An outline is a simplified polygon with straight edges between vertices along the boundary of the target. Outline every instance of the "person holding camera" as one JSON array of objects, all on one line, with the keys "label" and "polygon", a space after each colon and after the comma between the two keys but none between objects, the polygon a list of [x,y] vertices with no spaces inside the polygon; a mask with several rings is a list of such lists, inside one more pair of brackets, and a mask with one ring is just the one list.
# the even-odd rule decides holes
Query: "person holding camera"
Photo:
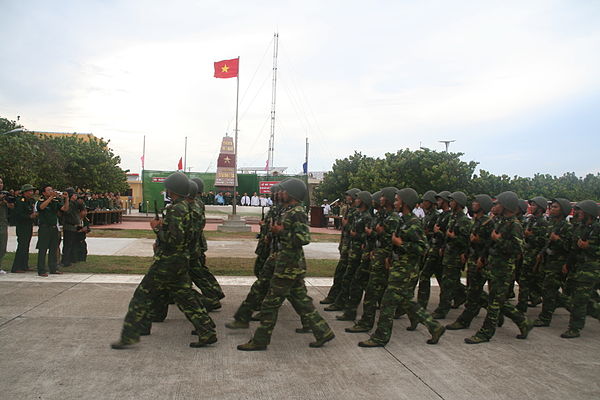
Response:
[{"label": "person holding camera", "polygon": [[17,240],[17,247],[15,256],[11,270],[14,273],[23,273],[30,270],[28,266],[29,256],[29,247],[33,231],[33,224],[38,215],[34,210],[35,199],[33,199],[34,187],[30,184],[26,184],[21,187],[21,195],[16,201],[14,210],[15,214],[14,216],[15,220]]},{"label": "person holding camera", "polygon": [[[38,227],[38,256],[37,263],[38,275],[42,277],[48,277],[48,268],[51,274],[63,274],[58,270],[57,263],[57,257],[60,239],[60,233],[58,227],[58,215],[59,211],[64,213],[70,209],[68,193],[59,193],[53,190],[51,186],[46,184],[42,186],[40,199],[36,202],[35,209],[39,212]],[[64,204],[61,204],[60,197],[64,197]],[[47,266],[46,265],[46,255],[48,255]]]},{"label": "person holding camera", "polygon": [[68,195],[65,201],[69,201],[69,208],[63,215],[63,250],[61,263],[63,267],[68,267],[74,262],[76,262],[75,254],[77,241],[77,232],[82,229],[81,218],[81,207],[76,201],[78,196],[73,188],[67,188],[66,192]]},{"label": "person holding camera", "polygon": [[4,186],[3,181],[0,177],[0,270],[1,272],[2,260],[7,251],[8,229],[8,209],[14,208],[14,197],[11,196],[9,192],[4,191]]}]

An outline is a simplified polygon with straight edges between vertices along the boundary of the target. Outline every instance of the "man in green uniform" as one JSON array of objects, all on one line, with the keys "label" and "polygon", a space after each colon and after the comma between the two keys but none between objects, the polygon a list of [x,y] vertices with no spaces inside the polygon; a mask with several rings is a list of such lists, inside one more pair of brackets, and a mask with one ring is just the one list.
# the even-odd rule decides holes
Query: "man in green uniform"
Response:
[{"label": "man in green uniform", "polygon": [[568,329],[561,334],[561,338],[575,338],[580,336],[580,332],[584,327],[586,315],[589,311],[595,319],[600,319],[600,306],[594,301],[590,302],[593,291],[600,282],[600,225],[597,219],[599,212],[598,204],[591,200],[584,200],[575,205],[575,218],[578,223],[574,231],[569,260],[565,268],[569,270],[573,293],[572,296],[569,325]]},{"label": "man in green uniform", "polygon": [[[48,268],[51,274],[63,274],[58,269],[57,265],[58,261],[58,251],[60,240],[60,233],[58,229],[58,211],[65,212],[69,210],[69,197],[66,191],[63,195],[64,203],[63,205],[57,197],[59,196],[50,185],[43,185],[41,189],[41,197],[36,203],[35,208],[39,212],[38,223],[38,238],[37,247],[38,251],[37,268],[39,276],[48,277]],[[46,264],[46,254],[48,259]]]},{"label": "man in green uniform", "polygon": [[483,269],[487,263],[487,253],[491,243],[491,234],[494,228],[494,223],[492,218],[488,214],[492,207],[493,200],[487,194],[481,194],[476,196],[472,203],[471,212],[474,220],[469,238],[470,242],[469,255],[467,265],[467,296],[464,310],[454,323],[447,325],[446,329],[452,330],[465,329],[469,327],[472,321],[479,313],[481,307],[487,303],[487,297],[484,291],[484,286],[486,282],[486,276]]},{"label": "man in green uniform", "polygon": [[63,267],[68,267],[74,262],[76,262],[77,232],[82,228],[81,219],[81,215],[82,207],[77,202],[77,194],[73,188],[67,188],[66,192],[68,195],[70,205],[67,211],[63,213],[63,249],[61,263]]},{"label": "man in green uniform", "polygon": [[524,314],[518,311],[507,299],[509,286],[512,280],[517,257],[522,252],[523,242],[523,227],[515,217],[518,206],[518,197],[514,192],[506,191],[497,196],[492,211],[497,217],[495,223],[494,230],[491,234],[492,243],[489,252],[488,262],[483,268],[488,281],[489,295],[486,318],[480,330],[474,335],[465,339],[465,343],[472,344],[477,344],[489,341],[495,333],[500,313],[509,318],[519,327],[520,333],[516,338],[525,340],[533,327],[533,322],[527,319]]},{"label": "man in green uniform", "polygon": [[408,314],[411,324],[409,330],[415,330],[418,323],[423,323],[427,327],[432,336],[426,343],[436,345],[446,329],[432,318],[418,303],[413,300],[415,288],[419,273],[419,268],[426,245],[426,239],[421,222],[412,212],[419,199],[417,192],[411,188],[405,188],[398,191],[396,197],[395,208],[403,214],[392,237],[393,253],[388,284],[382,299],[380,314],[376,330],[369,339],[358,343],[359,347],[383,347],[388,343],[391,337],[395,310],[399,307]]},{"label": "man in green uniform", "polygon": [[471,222],[464,212],[467,202],[467,196],[462,192],[458,191],[453,193],[449,196],[450,200],[450,207],[452,214],[446,232],[446,245],[444,251],[442,267],[442,282],[439,305],[432,315],[434,319],[444,319],[449,311],[451,307],[453,299],[459,299],[454,301],[457,306],[465,302],[466,296],[465,289],[461,281],[461,274],[467,260],[471,227]]},{"label": "man in green uniform", "polygon": [[14,209],[14,202],[9,201],[9,193],[4,191],[4,186],[3,181],[0,177],[0,270],[2,270],[2,260],[6,253],[7,248],[8,234],[8,209]]},{"label": "man in green uniform", "polygon": [[308,324],[317,341],[309,343],[309,347],[320,347],[335,337],[329,326],[316,310],[307,292],[304,280],[306,272],[306,264],[302,247],[310,242],[310,236],[306,213],[300,203],[306,197],[307,191],[306,185],[300,179],[292,178],[281,183],[282,193],[282,201],[287,207],[280,223],[276,224],[271,228],[273,232],[279,235],[281,249],[277,254],[275,262],[275,268],[268,293],[261,305],[261,323],[248,343],[237,346],[238,350],[248,351],[265,350],[270,342],[271,336],[277,320],[278,311],[286,298],[294,298],[297,303],[296,310]]},{"label": "man in green uniform", "polygon": [[563,266],[567,263],[571,246],[573,228],[567,219],[572,207],[569,200],[562,198],[551,199],[550,212],[550,234],[547,238],[546,244],[542,251],[538,256],[544,260],[542,270],[544,272],[543,289],[543,298],[542,309],[534,323],[536,327],[545,327],[549,326],[554,312],[557,306],[560,295],[559,290],[566,280],[566,272],[563,273]]},{"label": "man in green uniform", "polygon": [[140,341],[140,333],[148,334],[149,331],[142,332],[152,310],[152,301],[166,291],[194,327],[200,340],[190,343],[190,347],[202,347],[217,342],[214,323],[204,308],[198,301],[193,292],[188,272],[189,262],[189,249],[191,237],[189,228],[191,214],[188,206],[184,199],[189,190],[189,181],[186,175],[181,172],[176,172],[165,179],[165,187],[173,201],[172,205],[166,208],[164,218],[152,221],[151,226],[157,236],[157,241],[153,264],[136,289],[129,305],[122,331],[120,340],[110,345],[114,349],[124,349]]},{"label": "man in green uniform", "polygon": [[29,257],[29,247],[33,231],[33,221],[37,218],[37,214],[34,210],[35,201],[33,198],[34,188],[31,184],[22,185],[21,192],[22,196],[17,198],[14,210],[14,219],[16,227],[17,243],[17,247],[15,257],[12,265],[11,272],[16,273],[22,273],[30,270],[28,265]]}]

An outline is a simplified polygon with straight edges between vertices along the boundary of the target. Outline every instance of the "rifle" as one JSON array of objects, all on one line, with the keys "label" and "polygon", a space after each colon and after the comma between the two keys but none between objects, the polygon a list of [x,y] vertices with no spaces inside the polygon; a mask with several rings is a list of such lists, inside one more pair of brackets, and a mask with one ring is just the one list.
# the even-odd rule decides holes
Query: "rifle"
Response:
[{"label": "rifle", "polygon": [[159,213],[158,209],[157,202],[158,201],[154,200],[154,206],[155,216],[155,220],[159,220],[160,219],[159,217]]}]

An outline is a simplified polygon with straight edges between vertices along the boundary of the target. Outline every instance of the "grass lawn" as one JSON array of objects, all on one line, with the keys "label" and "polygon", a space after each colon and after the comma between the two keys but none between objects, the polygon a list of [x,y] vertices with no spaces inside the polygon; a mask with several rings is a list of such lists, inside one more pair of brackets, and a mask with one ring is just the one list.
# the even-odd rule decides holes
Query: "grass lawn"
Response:
[{"label": "grass lawn", "polygon": [[[88,237],[117,238],[144,238],[153,239],[157,236],[150,230],[132,229],[93,229],[88,235]],[[251,239],[256,239],[256,233],[250,232],[232,232],[204,231],[207,240],[228,240]],[[340,234],[312,233],[311,238],[313,242],[339,242],[340,238]]]},{"label": "grass lawn", "polygon": [[[101,274],[105,273],[118,274],[144,274],[152,263],[152,257],[116,256],[111,256],[89,255],[86,262],[77,263],[69,267],[63,268],[63,272],[82,273],[94,273]],[[215,275],[242,276],[252,276],[255,258],[236,258],[220,257],[218,258],[208,258],[207,262],[210,269]],[[338,260],[315,260],[311,259],[307,260],[308,268],[307,276],[316,277],[332,277]],[[2,263],[4,271],[9,271],[14,258],[14,252],[6,253]],[[29,266],[35,270],[37,254],[30,254]]]}]

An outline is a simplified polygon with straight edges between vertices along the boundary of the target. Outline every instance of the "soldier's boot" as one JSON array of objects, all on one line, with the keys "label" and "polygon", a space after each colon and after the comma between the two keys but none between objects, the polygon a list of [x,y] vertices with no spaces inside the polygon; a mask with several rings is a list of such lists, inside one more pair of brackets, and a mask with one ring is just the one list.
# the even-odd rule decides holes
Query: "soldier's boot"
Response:
[{"label": "soldier's boot", "polygon": [[249,328],[249,324],[250,323],[241,321],[235,320],[232,321],[225,324],[225,327],[229,329],[247,329]]},{"label": "soldier's boot", "polygon": [[262,351],[267,349],[267,345],[263,345],[255,344],[251,339],[248,343],[242,344],[237,346],[237,349],[243,351]]},{"label": "soldier's boot", "polygon": [[446,317],[446,313],[435,310],[432,314],[432,318],[435,319],[445,319]]},{"label": "soldier's boot", "polygon": [[345,312],[341,315],[336,316],[336,320],[343,321],[354,321],[356,318],[356,313],[349,312]]},{"label": "soldier's boot", "polygon": [[409,314],[410,325],[405,329],[408,331],[415,331],[417,328],[419,321],[413,317]]},{"label": "soldier's boot", "polygon": [[575,329],[568,329],[567,331],[563,332],[560,336],[560,337],[565,338],[575,338],[580,337],[580,331]]},{"label": "soldier's boot", "polygon": [[309,343],[309,347],[313,348],[317,348],[321,347],[326,343],[334,339],[335,338],[335,334],[331,330],[328,334],[321,338]]},{"label": "soldier's boot", "polygon": [[295,332],[301,334],[312,333],[312,329],[309,327],[302,326],[304,327],[300,328],[296,328],[295,331]]},{"label": "soldier's boot", "polygon": [[461,298],[455,298],[451,306],[452,309],[457,309],[466,302],[466,297],[464,296],[459,297]]},{"label": "soldier's boot", "polygon": [[549,327],[550,325],[550,321],[548,321],[542,320],[538,318],[533,323],[534,327]]},{"label": "soldier's boot", "polygon": [[528,335],[534,327],[534,322],[528,319],[527,318],[519,327],[520,332],[521,333],[516,336],[517,339],[526,339]]},{"label": "soldier's boot", "polygon": [[497,327],[502,327],[505,321],[505,318],[503,313],[498,314]]},{"label": "soldier's boot", "polygon": [[352,333],[358,333],[369,332],[370,330],[370,329],[360,325],[361,324],[355,324],[354,326],[347,328],[345,328],[345,332]]},{"label": "soldier's boot", "polygon": [[527,309],[528,307],[526,302],[519,302],[518,304],[517,302],[516,308],[518,311],[524,314],[528,313],[527,312]]},{"label": "soldier's boot", "polygon": [[432,337],[425,343],[430,344],[437,344],[442,335],[444,334],[446,330],[445,327],[440,324],[430,331]]},{"label": "soldier's boot", "polygon": [[258,312],[257,313],[252,316],[251,315],[250,321],[261,321],[261,314],[262,313]]},{"label": "soldier's boot", "polygon": [[337,305],[334,303],[333,303],[327,307],[324,308],[324,311],[342,311],[343,309],[342,307]]},{"label": "soldier's boot", "polygon": [[197,348],[206,347],[206,346],[217,342],[217,337],[215,333],[207,338],[201,338],[196,342],[192,342],[188,345],[193,348]]},{"label": "soldier's boot", "polygon": [[402,318],[406,313],[405,311],[400,308],[397,308],[394,315],[394,319],[396,320]]},{"label": "soldier's boot", "polygon": [[369,340],[362,341],[358,343],[358,346],[361,347],[369,348],[378,347],[382,347],[386,346],[382,343],[376,342],[371,339],[367,339]]},{"label": "soldier's boot", "polygon": [[465,329],[469,328],[469,325],[465,324],[464,323],[457,320],[454,323],[446,325],[446,329],[449,330],[458,330]]},{"label": "soldier's boot", "polygon": [[210,312],[221,309],[222,308],[222,304],[217,300],[218,301],[207,302],[207,304],[204,304],[205,308],[206,308],[207,312]]},{"label": "soldier's boot", "polygon": [[134,342],[127,343],[122,341],[123,340],[118,340],[120,341],[114,342],[110,345],[112,349],[126,349],[130,348],[140,341],[139,340]]},{"label": "soldier's boot", "polygon": [[149,327],[147,328],[146,328],[140,331],[140,336],[147,336],[151,335],[151,328]]},{"label": "soldier's boot", "polygon": [[542,303],[542,299],[539,297],[534,297],[536,298],[532,298],[529,300],[528,307],[535,307],[540,304]]},{"label": "soldier's boot", "polygon": [[318,303],[323,304],[327,304],[325,305],[333,304],[335,300],[334,298],[327,296]]},{"label": "soldier's boot", "polygon": [[464,339],[464,342],[468,344],[478,344],[482,343],[489,342],[489,339],[482,336],[480,336],[476,334],[476,335]]}]

